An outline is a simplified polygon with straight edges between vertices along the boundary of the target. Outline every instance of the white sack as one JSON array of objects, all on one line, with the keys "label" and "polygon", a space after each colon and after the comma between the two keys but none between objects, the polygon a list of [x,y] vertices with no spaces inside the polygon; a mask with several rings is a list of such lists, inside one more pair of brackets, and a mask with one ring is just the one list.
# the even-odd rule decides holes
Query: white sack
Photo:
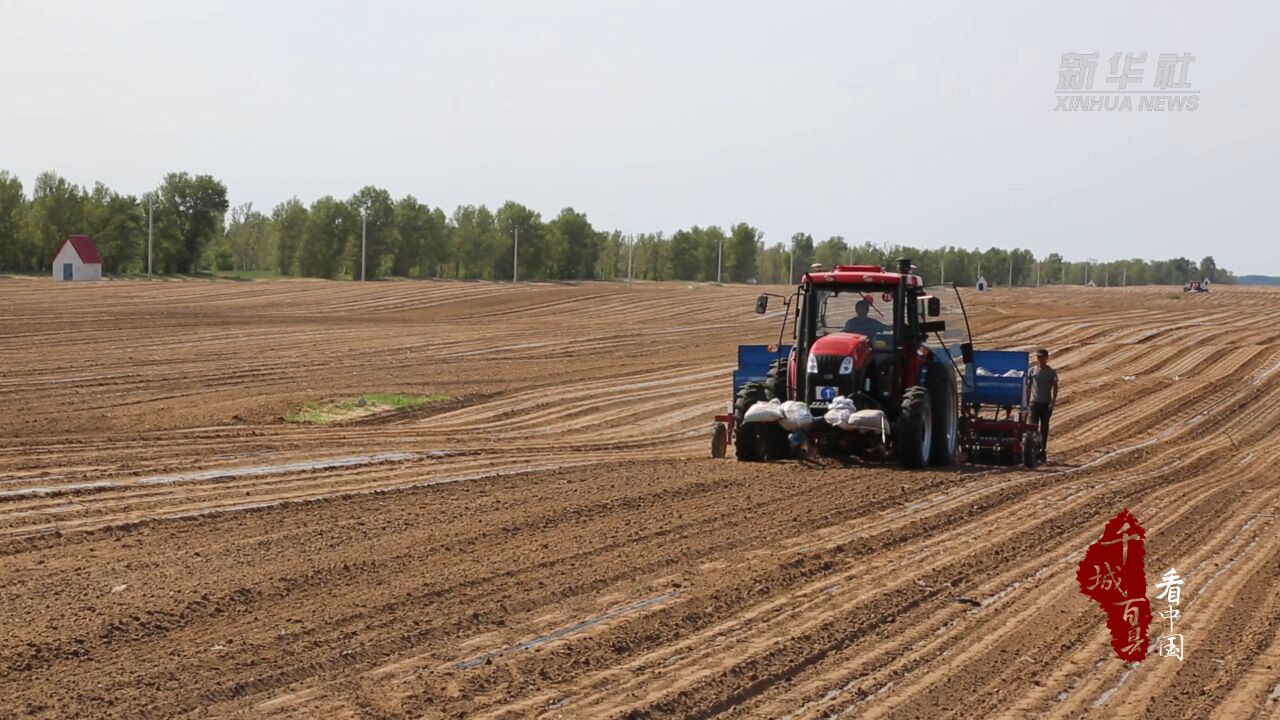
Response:
[{"label": "white sack", "polygon": [[848,430],[879,433],[888,433],[887,421],[883,411],[874,409],[864,409],[850,414],[846,424]]},{"label": "white sack", "polygon": [[829,406],[829,410],[834,411],[839,411],[841,410],[851,412],[857,409],[854,403],[850,398],[843,396],[838,396],[834,398]]},{"label": "white sack", "polygon": [[856,411],[856,407],[852,400],[844,396],[838,396],[832,400],[829,406],[829,410],[824,414],[823,418],[828,425],[839,428],[843,428],[847,421],[850,414]]},{"label": "white sack", "polygon": [[813,424],[813,418],[810,410],[805,403],[797,401],[789,401],[780,405],[784,416],[780,422],[787,431],[806,430]]},{"label": "white sack", "polygon": [[784,415],[781,402],[776,398],[766,402],[757,402],[745,411],[743,423],[764,422],[777,422],[783,419]]},{"label": "white sack", "polygon": [[852,432],[888,433],[888,427],[883,411],[872,409],[850,411],[841,409],[828,412],[824,417],[828,424],[839,429]]}]

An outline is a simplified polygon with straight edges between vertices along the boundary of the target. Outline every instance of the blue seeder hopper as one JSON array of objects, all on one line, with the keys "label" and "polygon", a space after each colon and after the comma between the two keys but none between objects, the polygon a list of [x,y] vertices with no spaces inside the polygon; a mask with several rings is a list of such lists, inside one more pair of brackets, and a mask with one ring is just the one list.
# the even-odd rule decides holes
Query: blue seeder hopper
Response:
[{"label": "blue seeder hopper", "polygon": [[1025,378],[1029,363],[1029,353],[1020,351],[973,350],[971,361],[966,363],[963,382],[960,424],[960,445],[968,454],[971,461],[1013,464],[1020,461],[1030,469],[1038,465],[1039,432],[1035,424],[1031,423],[1026,397]]}]

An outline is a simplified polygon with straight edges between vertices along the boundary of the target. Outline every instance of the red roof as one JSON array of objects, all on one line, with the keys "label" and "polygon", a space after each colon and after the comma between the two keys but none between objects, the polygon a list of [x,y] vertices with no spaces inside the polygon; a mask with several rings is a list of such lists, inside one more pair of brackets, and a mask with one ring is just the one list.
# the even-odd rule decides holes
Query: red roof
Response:
[{"label": "red roof", "polygon": [[102,259],[96,247],[89,236],[83,235],[68,235],[64,239],[55,252],[55,259],[65,245],[70,242],[83,263],[90,264],[102,264]]}]

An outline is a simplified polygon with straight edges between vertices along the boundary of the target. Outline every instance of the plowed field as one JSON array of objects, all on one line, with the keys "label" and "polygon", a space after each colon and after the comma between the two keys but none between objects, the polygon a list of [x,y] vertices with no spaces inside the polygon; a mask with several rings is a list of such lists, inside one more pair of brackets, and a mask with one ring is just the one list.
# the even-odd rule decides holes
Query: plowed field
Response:
[{"label": "plowed field", "polygon": [[[1185,297],[1166,288],[1001,290],[967,296],[980,347],[1052,349],[1063,381],[1048,464],[1037,469],[971,466],[914,473],[886,465],[799,461],[762,465],[708,459],[710,417],[726,406],[736,343],[777,340],[778,317],[753,314],[754,288],[654,284],[510,285],[475,283],[189,282],[62,284],[41,280],[0,281],[0,717],[463,717],[922,718],[949,717],[1280,718],[1280,293],[1236,287]],[[1146,525],[1148,581],[1174,565],[1186,579],[1178,629],[1185,637],[1185,661],[1159,656],[1131,665],[1114,657],[1102,613],[1076,589],[1075,566],[1108,519],[1127,507]],[[328,426],[287,424],[281,418],[302,405],[377,392],[448,395],[447,402]]]}]

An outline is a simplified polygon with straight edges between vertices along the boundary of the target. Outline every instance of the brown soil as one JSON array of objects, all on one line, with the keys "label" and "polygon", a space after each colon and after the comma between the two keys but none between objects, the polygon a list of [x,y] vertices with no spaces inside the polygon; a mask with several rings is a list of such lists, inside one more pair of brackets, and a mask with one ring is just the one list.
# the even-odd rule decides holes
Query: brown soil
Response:
[{"label": "brown soil", "polygon": [[[1280,493],[1280,293],[1232,287],[1170,301],[1168,288],[1012,290],[966,295],[985,347],[1051,347],[1064,384],[1049,464],[1036,471],[986,467],[911,473],[892,466],[795,461],[762,466],[708,459],[710,417],[725,408],[736,343],[776,340],[778,318],[753,315],[754,288],[658,284],[506,285],[482,283],[118,282],[78,285],[11,279],[0,287],[0,639],[0,717],[773,717],[1275,717],[1280,715]],[[1132,666],[1115,659],[1101,613],[1075,588],[1075,564],[1109,518],[1127,506],[1147,526],[1148,579],[1175,565],[1187,581],[1178,629],[1186,638],[1186,661],[1156,657]],[[455,399],[444,405],[328,426],[288,425],[279,418],[309,400],[371,392],[440,393]]]}]

